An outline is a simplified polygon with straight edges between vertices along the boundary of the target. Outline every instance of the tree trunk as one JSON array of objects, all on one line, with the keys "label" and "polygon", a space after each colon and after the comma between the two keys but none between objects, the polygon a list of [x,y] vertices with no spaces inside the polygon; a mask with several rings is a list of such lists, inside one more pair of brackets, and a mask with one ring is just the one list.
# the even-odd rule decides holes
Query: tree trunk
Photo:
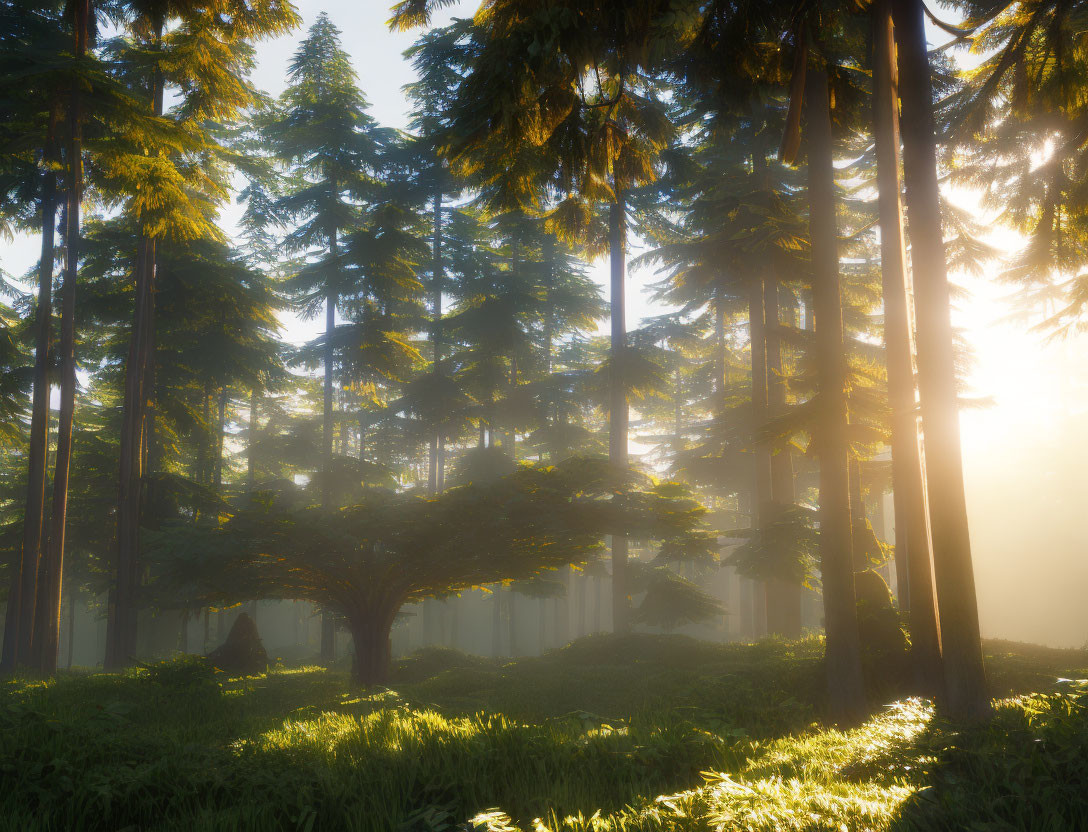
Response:
[{"label": "tree trunk", "polygon": [[[764,279],[752,279],[749,289],[749,326],[751,361],[751,444],[753,464],[753,482],[754,496],[750,524],[753,535],[761,533],[773,519],[773,503],[771,489],[771,452],[768,443],[760,435],[766,425],[768,413],[766,337],[765,332]],[[767,611],[766,584],[761,580],[756,582],[753,613],[754,635],[762,635]]]},{"label": "tree trunk", "polygon": [[[442,292],[444,280],[444,272],[442,258],[442,192],[440,184],[436,189],[433,198],[432,269],[431,301],[432,313],[432,355],[433,369],[436,374],[440,372],[443,358],[442,337]],[[444,445],[441,427],[437,426],[435,433],[431,438],[428,485],[432,494],[440,493],[444,486]]]},{"label": "tree trunk", "polygon": [[911,238],[918,345],[918,379],[926,457],[925,470],[945,683],[944,704],[950,717],[968,720],[985,719],[990,712],[983,659],[966,508],[955,373],[950,296],[942,234],[931,79],[921,0],[895,0],[893,10],[900,71],[907,208]]},{"label": "tree trunk", "polygon": [[[331,510],[331,479],[333,436],[333,389],[335,316],[337,300],[337,294],[330,286],[326,293],[326,310],[324,356],[323,415],[323,446],[322,471],[324,475],[322,483],[322,508]],[[321,632],[320,655],[321,660],[328,662],[334,660],[335,644],[335,631],[330,613],[323,609],[321,619]],[[330,251],[334,264],[338,265],[338,249],[336,229],[330,232]]]},{"label": "tree trunk", "polygon": [[[134,265],[135,291],[133,324],[126,363],[121,437],[115,580],[108,599],[106,646],[104,666],[107,670],[119,669],[128,664],[135,652],[137,631],[136,595],[139,575],[138,554],[143,452],[144,405],[148,394],[145,375],[154,322],[154,297],[156,270],[156,241],[141,229],[137,245],[136,261]],[[156,117],[163,114],[164,80],[162,72],[156,68],[152,83],[153,93],[152,112]],[[155,37],[155,49],[160,47],[164,25],[159,20]]]},{"label": "tree trunk", "polygon": [[932,696],[939,693],[942,680],[940,634],[933,581],[932,556],[917,422],[913,359],[914,346],[900,194],[899,151],[898,76],[895,57],[891,0],[880,0],[874,8],[873,103],[874,134],[877,165],[884,313],[884,331],[892,434],[891,438],[896,574],[900,610],[909,614],[913,664],[919,690]]},{"label": "tree trunk", "polygon": [[431,435],[429,442],[428,457],[428,493],[434,496],[437,492],[438,448],[438,433],[436,432]]},{"label": "tree trunk", "polygon": [[827,73],[821,70],[809,70],[806,84],[808,145],[808,179],[816,357],[818,372],[818,403],[814,439],[819,461],[819,506],[821,571],[824,594],[826,643],[825,662],[828,684],[830,717],[837,723],[855,724],[864,719],[867,709],[861,669],[857,614],[853,580],[848,467],[846,376],[839,270],[832,137]]},{"label": "tree trunk", "polygon": [[335,327],[336,296],[331,290],[326,297],[325,343],[324,348],[322,432],[323,441],[322,462],[322,472],[324,476],[322,486],[322,508],[331,509],[331,483],[329,477],[332,465],[333,449],[333,365],[335,360],[333,342]]},{"label": "tree trunk", "polygon": [[[781,417],[786,411],[786,385],[782,367],[779,288],[777,276],[770,271],[763,280],[767,378],[767,413],[769,418]],[[766,583],[768,631],[792,638],[799,637],[802,633],[801,610],[801,585],[772,577]],[[770,467],[772,509],[776,520],[786,508],[795,502],[793,461],[789,448],[783,448],[771,456]]]},{"label": "tree trunk", "polygon": [[59,652],[61,600],[68,492],[74,421],[75,395],[77,385],[74,336],[75,296],[78,270],[80,221],[80,209],[83,187],[81,133],[78,108],[73,106],[69,159],[70,179],[66,212],[67,227],[65,232],[66,260],[64,281],[61,288],[60,389],[60,402],[48,544],[39,577],[35,642],[39,669],[46,674],[56,673]]},{"label": "tree trunk", "polygon": [[[625,309],[626,208],[623,193],[616,187],[616,201],[610,206],[609,227],[611,332],[611,350],[612,370],[609,381],[609,461],[616,469],[625,469],[628,464],[628,405],[622,369],[625,363],[627,344]],[[629,601],[627,583],[628,542],[625,536],[613,535],[611,543],[612,591],[612,623],[614,632],[627,632],[630,627]]]},{"label": "tree trunk", "polygon": [[256,467],[255,447],[258,433],[258,426],[259,392],[257,386],[253,386],[251,392],[247,436],[247,464],[246,485],[247,493],[252,495],[255,487]]},{"label": "tree trunk", "polygon": [[[57,177],[52,169],[47,168],[42,178],[41,241],[38,298],[34,324],[35,346],[31,427],[28,454],[28,482],[20,559],[12,577],[7,602],[1,669],[10,672],[18,665],[32,662],[30,644],[33,640],[39,564],[42,556],[47,470],[50,385],[49,374],[49,348],[51,328],[52,283],[54,266],[57,193]],[[56,161],[56,125],[60,111],[54,107],[51,115],[45,162],[51,163]]]},{"label": "tree trunk", "polygon": [[720,416],[725,412],[727,393],[727,363],[728,359],[725,335],[725,318],[726,314],[725,303],[721,288],[716,288],[714,299],[714,329],[715,349],[714,353],[715,373],[714,390],[716,407],[714,416]]},{"label": "tree trunk", "polygon": [[547,234],[543,240],[544,275],[544,295],[545,313],[542,332],[543,340],[544,367],[545,375],[551,376],[553,363],[553,349],[555,318],[555,310],[552,296],[554,291],[555,269],[555,237],[551,234]]},{"label": "tree trunk", "polygon": [[222,496],[223,464],[224,431],[225,425],[225,414],[227,399],[227,388],[220,388],[217,403],[216,448],[216,456],[214,468],[213,489],[217,496]]},{"label": "tree trunk", "polygon": [[352,635],[353,645],[353,653],[351,679],[354,684],[367,687],[387,684],[389,680],[392,654],[391,633],[396,611],[359,609],[348,611],[346,618]]},{"label": "tree trunk", "polygon": [[[70,465],[71,459],[76,385],[75,344],[75,297],[79,259],[80,210],[83,193],[82,131],[81,98],[77,87],[73,87],[69,116],[68,172],[65,239],[66,253],[65,275],[61,290],[60,399],[49,538],[39,580],[35,640],[39,669],[50,675],[56,671],[59,651],[62,583]],[[81,0],[73,6],[74,53],[78,60],[85,55],[89,37],[90,15],[90,0]]]}]

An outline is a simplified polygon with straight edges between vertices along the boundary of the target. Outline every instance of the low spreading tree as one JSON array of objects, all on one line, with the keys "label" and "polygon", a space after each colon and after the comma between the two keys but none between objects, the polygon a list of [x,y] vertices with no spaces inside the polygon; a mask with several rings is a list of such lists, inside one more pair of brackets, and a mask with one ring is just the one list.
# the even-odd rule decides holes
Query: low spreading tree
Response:
[{"label": "low spreading tree", "polygon": [[375,487],[365,488],[356,503],[338,511],[315,507],[305,490],[266,492],[220,527],[199,529],[189,524],[158,535],[155,550],[168,567],[160,572],[171,580],[201,585],[208,601],[237,600],[244,596],[306,599],[342,616],[354,640],[353,682],[366,685],[385,683],[389,675],[391,629],[400,607],[428,598],[440,598],[486,584],[530,579],[544,571],[594,560],[602,550],[604,534],[626,534],[644,540],[661,540],[669,551],[703,545],[702,508],[674,484],[654,484],[596,458],[573,458],[558,466],[521,466],[505,476],[458,486],[434,496]]}]

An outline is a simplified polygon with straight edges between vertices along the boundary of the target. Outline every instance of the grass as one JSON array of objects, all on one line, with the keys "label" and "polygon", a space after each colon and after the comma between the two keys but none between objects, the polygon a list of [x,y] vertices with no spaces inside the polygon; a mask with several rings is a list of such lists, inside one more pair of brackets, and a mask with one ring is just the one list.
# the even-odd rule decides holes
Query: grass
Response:
[{"label": "grass", "polygon": [[393,691],[352,692],[343,674],[319,668],[282,669],[254,679],[217,682],[198,663],[179,661],[123,675],[71,674],[49,681],[8,681],[0,692],[0,829],[39,830],[451,830],[602,832],[609,830],[785,830],[1088,829],[1088,686],[1058,678],[1088,678],[1088,654],[1005,643],[988,644],[988,666],[997,702],[994,719],[984,727],[961,731],[935,718],[928,702],[907,699],[880,709],[868,724],[846,733],[820,728],[820,643],[814,639],[743,646],[706,644],[678,636],[591,637],[539,658],[502,663],[431,648],[397,664]]}]

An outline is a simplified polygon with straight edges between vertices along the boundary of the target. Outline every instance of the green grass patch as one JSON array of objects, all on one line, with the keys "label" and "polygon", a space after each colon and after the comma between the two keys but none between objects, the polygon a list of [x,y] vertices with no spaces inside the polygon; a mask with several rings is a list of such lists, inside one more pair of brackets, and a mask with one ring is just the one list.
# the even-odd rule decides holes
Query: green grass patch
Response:
[{"label": "green grass patch", "polygon": [[364,692],[350,689],[345,675],[314,667],[282,669],[251,679],[218,680],[200,661],[182,660],[121,675],[68,674],[51,681],[9,681],[0,688],[0,829],[57,830],[508,830],[626,830],[1055,829],[1088,828],[1088,698],[1084,685],[1056,680],[1088,677],[1088,657],[1083,651],[1055,651],[1008,643],[990,644],[989,667],[999,701],[992,723],[964,732],[935,720],[928,702],[906,699],[881,709],[868,724],[846,734],[818,726],[822,689],[819,640],[718,646],[680,637],[590,637],[540,658],[495,662],[435,648],[398,662],[392,691]]}]

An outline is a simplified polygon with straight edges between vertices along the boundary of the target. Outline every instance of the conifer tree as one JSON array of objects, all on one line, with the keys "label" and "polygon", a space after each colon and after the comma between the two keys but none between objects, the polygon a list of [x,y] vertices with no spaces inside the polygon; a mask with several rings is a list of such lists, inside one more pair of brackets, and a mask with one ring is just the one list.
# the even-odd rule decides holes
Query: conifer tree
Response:
[{"label": "conifer tree", "polygon": [[[105,666],[115,668],[127,665],[135,646],[140,513],[149,408],[154,392],[154,316],[156,248],[160,239],[189,240],[220,236],[212,221],[215,208],[226,197],[227,157],[213,131],[214,125],[229,123],[254,102],[254,92],[247,79],[252,60],[250,41],[289,30],[298,20],[291,5],[275,0],[244,4],[229,2],[206,4],[157,0],[126,9],[126,30],[132,41],[123,51],[138,88],[134,91],[153,117],[179,126],[174,144],[163,143],[157,135],[125,136],[118,149],[102,160],[109,186],[121,196],[125,212],[137,222],[138,236],[133,271],[134,280],[133,321],[126,360],[119,486],[116,584],[111,593]],[[168,85],[179,93],[169,112],[165,108]]]},{"label": "conifer tree", "polygon": [[[323,367],[322,470],[328,473],[333,458],[335,346],[336,312],[341,299],[351,293],[353,277],[344,260],[343,236],[361,224],[363,204],[375,198],[381,146],[376,124],[366,112],[367,102],[357,87],[355,71],[340,42],[340,32],[324,12],[320,15],[299,47],[289,67],[288,86],[281,97],[275,118],[267,132],[289,176],[277,208],[294,223],[285,239],[286,250],[305,254],[305,261],[286,286],[302,310],[311,314],[324,305]],[[332,644],[331,619],[323,627],[322,656],[331,656]],[[331,493],[322,497],[327,508],[331,502]]]},{"label": "conifer tree", "polygon": [[944,669],[946,706],[950,715],[967,720],[984,718],[990,711],[985,676],[967,516],[960,437],[950,295],[942,227],[938,182],[933,90],[924,25],[924,14],[921,0],[895,0],[893,7],[903,119],[903,150],[907,213],[910,231],[918,345],[918,382],[926,458],[925,468]]}]

